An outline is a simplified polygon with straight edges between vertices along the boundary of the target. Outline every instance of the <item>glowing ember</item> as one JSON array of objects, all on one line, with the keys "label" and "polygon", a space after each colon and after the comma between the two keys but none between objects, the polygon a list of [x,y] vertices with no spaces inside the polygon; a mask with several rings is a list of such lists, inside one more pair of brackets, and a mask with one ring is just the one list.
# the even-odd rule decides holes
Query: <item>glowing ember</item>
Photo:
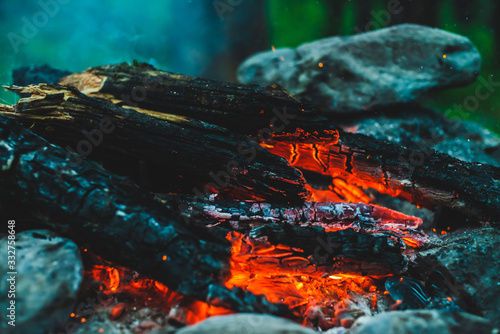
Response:
[{"label": "glowing ember", "polygon": [[[258,295],[264,294],[270,302],[286,304],[304,324],[312,327],[326,329],[341,325],[348,326],[351,322],[346,314],[354,313],[359,316],[362,308],[366,312],[380,312],[384,310],[384,302],[379,303],[380,299],[390,298],[380,292],[377,286],[382,286],[379,276],[365,276],[349,274],[328,270],[329,266],[317,266],[305,256],[303,250],[279,244],[274,245],[269,243],[266,238],[252,238],[237,232],[229,232],[226,238],[232,243],[229,273],[225,277],[224,285],[228,288],[238,287]],[[102,284],[102,292],[106,295],[114,296],[113,300],[133,300],[133,307],[144,306],[163,309],[168,315],[169,321],[184,324],[193,324],[213,315],[227,314],[232,312],[179,294],[157,281],[146,278],[131,270],[117,266],[112,266],[98,259],[105,264],[96,265],[86,274]],[[386,209],[365,205],[371,209],[374,219],[380,219],[388,228],[392,224],[400,227],[404,225],[415,227],[421,223],[410,219],[405,215]],[[118,303],[111,309],[110,319],[119,319],[126,310],[126,304]],[[317,203],[308,205],[332,206],[340,205],[348,208],[366,204],[328,203]]]},{"label": "glowing ember", "polygon": [[350,164],[350,153],[344,155],[343,148],[339,143],[339,132],[328,130],[310,133],[298,129],[293,133],[275,134],[273,142],[261,142],[260,145],[271,152],[284,158],[294,167],[332,177],[332,183],[328,189],[316,189],[309,185],[307,189],[310,193],[308,200],[317,201],[342,201],[354,203],[370,203],[370,199],[361,189],[371,188],[394,197],[404,195],[401,190],[389,188],[385,183],[384,175],[381,170],[379,177],[375,177],[371,174],[358,169],[354,170]]},{"label": "glowing ember", "polygon": [[[232,313],[229,310],[211,305],[182,295],[175,292],[159,282],[140,275],[134,271],[120,266],[94,265],[92,269],[86,272],[86,276],[102,284],[102,293],[107,296],[113,296],[119,299],[133,300],[132,307],[151,307],[165,310],[169,315],[169,320],[181,324],[194,324],[211,316]],[[120,303],[113,307],[110,314],[111,319],[117,319],[125,312],[126,304]],[[82,317],[81,321],[85,321]]]},{"label": "glowing ember", "polygon": [[374,279],[380,278],[356,275],[338,274],[326,276],[304,258],[299,256],[294,256],[294,253],[300,253],[301,249],[294,249],[283,245],[271,246],[265,243],[256,243],[237,232],[230,232],[226,238],[232,242],[231,275],[225,284],[227,288],[239,287],[248,290],[257,295],[264,294],[271,302],[287,304],[299,318],[306,319],[311,312],[311,308],[315,308],[314,314],[320,312],[326,328],[332,327],[334,323],[339,323],[336,315],[340,310],[349,308],[348,298],[366,298],[367,305],[371,305],[376,308],[376,299],[370,291],[370,287],[374,287]]},{"label": "glowing ember", "polygon": [[[271,152],[287,159],[293,167],[331,177],[331,184],[325,189],[316,189],[310,184],[306,185],[310,199],[301,207],[274,206],[268,203],[241,204],[237,207],[203,204],[203,217],[210,217],[211,226],[224,224],[232,230],[226,237],[232,244],[228,270],[223,283],[229,289],[238,287],[258,295],[265,295],[270,302],[286,304],[305,325],[325,330],[334,326],[349,326],[356,316],[387,310],[390,304],[383,301],[389,297],[381,282],[382,276],[366,276],[351,274],[355,272],[376,273],[380,271],[366,271],[370,264],[363,263],[360,259],[353,258],[354,267],[349,267],[349,263],[343,260],[344,252],[332,259],[337,265],[315,262],[306,253],[312,254],[303,243],[304,250],[280,244],[271,244],[266,235],[262,237],[248,232],[258,229],[269,223],[278,223],[290,226],[308,226],[330,232],[346,230],[339,234],[353,233],[376,234],[387,236],[387,241],[402,249],[406,246],[421,247],[427,240],[427,236],[416,229],[423,223],[419,218],[408,216],[398,212],[370,204],[370,199],[361,188],[371,188],[397,197],[401,191],[391,189],[386,185],[382,173],[379,179],[363,174],[363,170],[353,170],[347,154],[338,154],[338,131],[324,131],[320,133],[307,133],[298,129],[296,133],[274,136],[279,140],[260,144]],[[135,272],[121,267],[106,265],[95,265],[88,274],[103,285],[102,289],[104,294],[116,296],[125,294],[133,297],[136,306],[142,302],[149,307],[158,307],[166,310],[169,315],[169,320],[184,324],[193,324],[210,316],[231,312],[174,292],[159,282],[141,276]],[[126,308],[123,304],[118,304],[111,310],[111,318],[119,318]],[[393,271],[383,271],[381,275],[390,276]],[[363,267],[362,271],[348,269]],[[162,260],[167,261],[167,255],[162,255]],[[284,239],[279,243],[288,243]]]}]

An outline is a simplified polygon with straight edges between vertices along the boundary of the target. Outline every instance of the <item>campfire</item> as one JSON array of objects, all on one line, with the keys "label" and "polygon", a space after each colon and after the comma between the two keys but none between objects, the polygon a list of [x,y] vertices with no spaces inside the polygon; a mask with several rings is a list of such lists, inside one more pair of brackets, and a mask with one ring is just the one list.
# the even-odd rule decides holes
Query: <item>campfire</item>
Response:
[{"label": "campfire", "polygon": [[[269,302],[287,305],[296,319],[303,319],[303,324],[310,327],[325,329],[340,325],[349,326],[360,313],[360,306],[368,312],[381,312],[390,308],[394,303],[383,283],[387,277],[401,271],[404,266],[397,269],[383,268],[384,264],[376,264],[376,260],[363,259],[343,259],[344,255],[330,261],[326,259],[336,246],[326,239],[312,254],[306,257],[304,249],[309,252],[307,244],[303,249],[270,242],[274,237],[272,233],[263,230],[270,226],[272,221],[281,221],[285,216],[288,224],[294,225],[302,221],[323,228],[326,232],[347,231],[346,240],[352,247],[367,248],[358,241],[348,240],[349,237],[362,238],[362,232],[393,235],[393,247],[406,249],[405,244],[410,248],[423,246],[427,240],[426,235],[415,230],[422,224],[420,219],[379,207],[360,204],[307,202],[303,209],[283,208],[273,208],[265,203],[255,203],[244,208],[249,215],[235,218],[234,213],[222,212],[223,208],[208,204],[198,204],[204,206],[203,215],[212,217],[220,224],[229,224],[235,231],[229,232],[226,238],[231,242],[230,270],[225,279],[224,285],[230,289],[238,287],[258,295],[264,295]],[[133,300],[132,305],[151,305],[164,309],[172,323],[190,325],[211,316],[232,313],[230,309],[210,305],[179,294],[169,289],[160,282],[146,278],[129,269],[110,264],[92,255],[93,262],[106,264],[93,264],[87,272],[87,280],[100,282],[99,288],[104,294]],[[120,302],[111,312],[114,318],[125,306]],[[194,217],[196,211],[191,208],[190,215]],[[259,237],[258,233],[264,233],[264,237]],[[404,243],[398,244],[399,237]],[[363,261],[367,262],[360,268]]]},{"label": "campfire", "polygon": [[[469,303],[471,298],[437,259],[418,253],[430,244],[435,231],[422,229],[423,219],[378,205],[381,195],[410,202],[418,208],[444,207],[467,218],[471,224],[492,225],[499,220],[500,204],[499,168],[484,164],[464,162],[441,153],[404,147],[338,128],[313,107],[298,100],[276,84],[267,87],[219,82],[159,71],[148,64],[102,66],[64,77],[59,83],[5,87],[24,97],[14,106],[0,105],[0,183],[11,195],[1,201],[4,206],[21,203],[17,220],[29,222],[20,228],[48,228],[79,244],[85,269],[77,304],[93,293],[103,297],[92,309],[100,309],[113,321],[118,321],[134,310],[154,309],[173,327],[191,326],[213,316],[243,313],[264,313],[288,319],[321,332],[334,327],[350,328],[358,318],[396,310],[427,308],[466,311],[478,314],[477,307]],[[88,307],[76,308],[67,316],[75,323],[89,322]],[[414,152],[425,154],[427,158],[418,166],[407,162]],[[136,324],[136,332],[147,332],[155,328]]]}]

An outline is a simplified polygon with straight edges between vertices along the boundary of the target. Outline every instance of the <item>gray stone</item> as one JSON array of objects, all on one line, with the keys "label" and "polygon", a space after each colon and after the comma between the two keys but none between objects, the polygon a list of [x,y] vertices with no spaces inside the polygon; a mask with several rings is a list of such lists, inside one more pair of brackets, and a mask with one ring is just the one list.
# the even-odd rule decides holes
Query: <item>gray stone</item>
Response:
[{"label": "gray stone", "polygon": [[496,326],[500,326],[500,278],[499,274],[500,270],[500,231],[495,228],[484,228],[457,232],[449,234],[441,238],[433,248],[420,252],[421,255],[434,255],[450,272],[454,276],[458,283],[463,285],[465,289],[472,297],[477,306],[481,308],[484,317],[492,320]]},{"label": "gray stone", "polygon": [[[33,334],[42,334],[50,332],[61,326],[68,320],[76,299],[79,286],[82,280],[83,268],[78,247],[71,240],[60,237],[52,232],[44,230],[30,230],[16,234],[15,253],[16,259],[15,305],[16,309],[15,320],[15,327],[9,326],[2,319],[0,333]],[[2,276],[0,283],[0,308],[4,317],[7,308],[10,302],[7,293],[9,286],[7,279],[10,275],[5,273],[12,271],[7,267],[7,253],[8,239],[3,237],[0,241],[0,252],[1,256],[0,269]]]},{"label": "gray stone", "polygon": [[430,334],[437,333],[442,334],[497,333],[499,332],[488,320],[462,312],[446,312],[434,310],[410,310],[408,311],[393,311],[379,314],[373,317],[365,316],[358,319],[353,325],[350,331],[351,334],[397,334],[401,333],[412,334]]},{"label": "gray stone", "polygon": [[195,325],[183,328],[177,331],[176,334],[213,334],[217,333],[234,334],[295,334],[314,334],[318,332],[295,323],[275,316],[256,314],[248,314],[242,313],[233,315],[211,317]]},{"label": "gray stone", "polygon": [[479,162],[500,167],[500,138],[491,131],[476,123],[465,120],[460,121],[447,119],[444,115],[429,109],[419,108],[405,108],[394,113],[359,119],[349,124],[349,128],[356,132],[374,137],[381,140],[386,140],[403,146],[424,149],[430,148],[458,159],[470,162]]},{"label": "gray stone", "polygon": [[475,46],[465,37],[434,28],[410,24],[405,24],[347,37],[331,37],[301,45],[295,49],[280,49],[259,53],[244,61],[240,66],[238,72],[238,82],[265,85],[276,82],[296,96],[330,112],[347,112],[355,110],[369,110],[379,107],[408,102],[414,100],[430,90],[469,84],[475,80],[481,65],[481,57]]}]

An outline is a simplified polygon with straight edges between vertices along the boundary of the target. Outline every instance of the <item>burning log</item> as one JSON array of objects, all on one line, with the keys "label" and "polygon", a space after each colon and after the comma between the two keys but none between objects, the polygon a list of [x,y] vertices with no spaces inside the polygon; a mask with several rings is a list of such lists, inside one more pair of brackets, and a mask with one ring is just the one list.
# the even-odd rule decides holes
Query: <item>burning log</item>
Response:
[{"label": "burning log", "polygon": [[[250,203],[231,201],[214,201],[204,202],[184,196],[169,195],[162,197],[162,201],[170,205],[185,209],[185,213],[191,226],[208,227],[210,231],[223,231],[219,234],[225,234],[229,231],[237,231],[244,235],[249,248],[254,249],[248,253],[261,258],[270,257],[281,257],[284,263],[290,257],[302,265],[301,272],[320,277],[341,273],[381,276],[404,271],[408,260],[401,254],[407,244],[413,247],[423,246],[428,240],[426,235],[415,230],[421,223],[420,219],[404,215],[391,210],[364,204],[334,203],[316,203],[308,202],[302,207],[296,207],[273,205],[266,203]],[[280,254],[273,254],[274,249],[283,250]],[[298,269],[294,266],[290,266],[291,274]],[[281,272],[286,272],[286,268],[280,268]]]},{"label": "burning log", "polygon": [[[239,312],[259,312],[291,317],[289,305],[271,304],[264,296],[252,294],[266,292],[255,288],[265,284],[254,279],[250,287],[237,284],[241,266],[265,268],[271,276],[263,278],[265,282],[277,273],[290,280],[297,276],[303,281],[316,279],[329,280],[323,275],[342,272],[378,275],[404,271],[407,261],[402,252],[405,243],[393,236],[376,233],[356,232],[352,229],[328,232],[320,227],[311,228],[284,224],[278,226],[268,224],[253,230],[249,236],[228,235],[232,246],[214,235],[226,235],[227,230],[214,230],[208,234],[206,229],[188,228],[174,209],[163,206],[124,178],[110,173],[94,162],[84,160],[77,166],[66,165],[66,152],[61,148],[50,144],[13,121],[0,116],[0,185],[4,190],[3,195],[30,207],[30,213],[39,220],[39,225],[57,230],[110,261],[126,266],[157,280],[179,293]],[[313,240],[322,237],[326,245],[318,261]],[[296,298],[303,300],[320,281],[311,281],[305,293]],[[59,178],[53,177],[60,166],[66,166]],[[290,307],[305,304],[308,300],[292,303]],[[274,249],[282,250],[280,254],[273,254]],[[249,263],[241,262],[249,258]],[[361,283],[367,279],[359,278]],[[332,289],[336,286],[330,282]]]},{"label": "burning log", "polygon": [[[323,116],[306,105],[301,103],[277,86],[263,88],[252,85],[232,84],[164,72],[144,64],[122,64],[97,67],[64,78],[60,83],[74,86],[84,93],[105,98],[115,103],[144,108],[160,112],[192,117],[225,127],[232,131],[254,135],[257,141],[271,143],[264,146],[276,154],[286,158],[292,165],[307,173],[311,171],[332,177],[334,184],[330,187],[346,199],[352,201],[369,201],[356,186],[373,188],[381,192],[402,197],[420,206],[433,207],[439,205],[451,208],[477,221],[494,223],[500,220],[500,169],[479,163],[466,163],[431,150],[419,149],[410,149],[361,135],[342,132],[324,120]],[[273,108],[284,109],[291,115],[284,120],[272,113]],[[272,119],[279,120],[280,127],[269,126]],[[273,142],[265,140],[274,134]],[[306,131],[294,132],[298,128]],[[339,195],[330,198],[338,199]]]},{"label": "burning log", "polygon": [[203,226],[217,226],[240,232],[245,233],[270,223],[285,223],[297,226],[317,226],[328,232],[348,229],[352,229],[358,232],[379,233],[386,235],[392,235],[403,240],[407,246],[416,247],[425,245],[428,241],[428,237],[416,229],[423,223],[420,218],[406,215],[390,209],[363,203],[333,203],[307,202],[301,207],[267,203],[256,203],[233,201],[216,200],[204,202],[192,197],[173,195],[164,195],[160,198],[167,203],[184,209],[191,222],[198,222]]},{"label": "burning log", "polygon": [[23,94],[30,93],[30,98],[21,99],[15,107],[0,106],[0,113],[20,121],[35,133],[54,143],[66,148],[69,164],[79,164],[83,160],[76,152],[102,163],[104,167],[117,174],[124,175],[156,192],[179,192],[201,194],[218,192],[222,195],[246,200],[250,199],[294,203],[302,203],[306,196],[304,181],[300,172],[290,167],[285,160],[270,153],[245,136],[230,133],[225,129],[204,122],[183,117],[146,111],[142,112],[118,107],[103,100],[89,97],[70,87],[54,85],[39,85],[26,88],[14,87],[9,89]]},{"label": "burning log", "polygon": [[[300,131],[275,135],[273,141],[261,144],[272,152],[285,158],[295,167],[321,174],[344,179],[345,183],[373,189],[395,196],[399,196],[419,205],[430,207],[439,205],[451,208],[475,220],[497,224],[500,220],[500,168],[479,163],[468,163],[434,151],[412,150],[388,142],[378,141],[367,136],[342,132],[334,133],[328,130],[314,134]],[[423,159],[414,163],[409,162],[415,155]]]},{"label": "burning log", "polygon": [[113,103],[166,113],[190,117],[228,128],[232,131],[247,134],[254,134],[263,129],[269,129],[276,131],[276,123],[283,124],[292,129],[297,127],[315,129],[325,122],[326,118],[318,114],[315,109],[297,100],[277,84],[264,87],[253,85],[235,84],[177,74],[158,70],[147,64],[139,64],[129,65],[124,63],[116,65],[108,65],[92,68],[80,73],[75,73],[64,78],[60,83],[76,87],[85,94],[108,99]]},{"label": "burning log", "polygon": [[[290,313],[286,306],[269,303],[265,298],[239,289],[228,290],[221,283],[222,275],[227,268],[230,255],[230,244],[208,240],[204,234],[189,230],[173,210],[167,210],[145,193],[122,177],[111,174],[96,163],[84,160],[78,165],[69,168],[66,162],[66,152],[25,129],[13,121],[0,116],[0,185],[3,189],[2,196],[8,196],[21,204],[28,205],[32,215],[38,218],[42,226],[52,228],[82,244],[88,244],[90,249],[116,263],[127,266],[158,280],[179,293],[241,312],[261,312],[286,316]],[[55,177],[57,169],[66,165],[59,178]]]},{"label": "burning log", "polygon": [[[301,255],[310,259],[317,267],[317,271],[324,270],[323,277],[339,273],[356,274],[364,276],[382,276],[405,271],[408,262],[407,258],[400,253],[405,249],[405,244],[401,239],[382,234],[362,232],[357,232],[353,229],[348,229],[331,232],[327,232],[323,229],[318,227],[304,228],[294,225],[271,223],[252,230],[250,236],[255,239],[266,237],[268,242],[272,245],[282,245],[299,248],[302,254],[292,254],[292,256]],[[324,249],[319,249],[317,242],[322,239]],[[290,266],[294,268],[295,264]]]}]

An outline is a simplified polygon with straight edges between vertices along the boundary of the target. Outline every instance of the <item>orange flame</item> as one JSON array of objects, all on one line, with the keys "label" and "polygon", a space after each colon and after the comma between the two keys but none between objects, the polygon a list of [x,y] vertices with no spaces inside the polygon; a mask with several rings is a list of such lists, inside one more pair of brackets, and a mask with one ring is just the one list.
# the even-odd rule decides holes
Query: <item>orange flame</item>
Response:
[{"label": "orange flame", "polygon": [[378,178],[371,175],[367,175],[361,170],[354,169],[347,173],[350,155],[338,154],[341,149],[338,145],[339,135],[338,131],[330,130],[310,133],[298,128],[295,133],[274,134],[275,140],[270,143],[263,142],[259,144],[273,153],[286,159],[294,167],[315,172],[324,175],[332,176],[333,181],[327,190],[318,190],[308,185],[307,189],[310,194],[308,200],[315,201],[341,201],[355,203],[359,202],[370,203],[370,199],[361,189],[371,188],[394,197],[402,195],[402,191],[398,189],[392,189],[386,185],[382,171]]},{"label": "orange flame", "polygon": [[[102,292],[106,295],[112,295],[125,294],[132,297],[135,301],[133,306],[136,307],[143,303],[145,307],[156,307],[162,309],[178,322],[189,325],[194,324],[211,316],[231,313],[231,311],[220,307],[213,306],[208,304],[180,294],[173,291],[161,283],[157,281],[144,277],[129,269],[118,266],[94,265],[92,269],[85,273],[95,280],[101,282],[104,286]],[[119,317],[124,310],[124,304],[117,304],[111,311],[110,315],[113,319]]]},{"label": "orange flame", "polygon": [[282,303],[288,305],[298,315],[303,317],[310,305],[321,305],[323,313],[328,315],[329,320],[335,318],[335,308],[330,306],[340,302],[354,293],[367,296],[367,300],[371,302],[373,295],[366,293],[373,284],[373,278],[357,275],[344,274],[326,275],[319,271],[303,257],[292,255],[302,251],[282,245],[274,247],[266,247],[266,244],[253,243],[238,232],[230,232],[226,238],[232,242],[232,255],[230,263],[231,274],[225,283],[227,288],[240,287],[257,295],[264,294],[268,300],[274,303]]}]

